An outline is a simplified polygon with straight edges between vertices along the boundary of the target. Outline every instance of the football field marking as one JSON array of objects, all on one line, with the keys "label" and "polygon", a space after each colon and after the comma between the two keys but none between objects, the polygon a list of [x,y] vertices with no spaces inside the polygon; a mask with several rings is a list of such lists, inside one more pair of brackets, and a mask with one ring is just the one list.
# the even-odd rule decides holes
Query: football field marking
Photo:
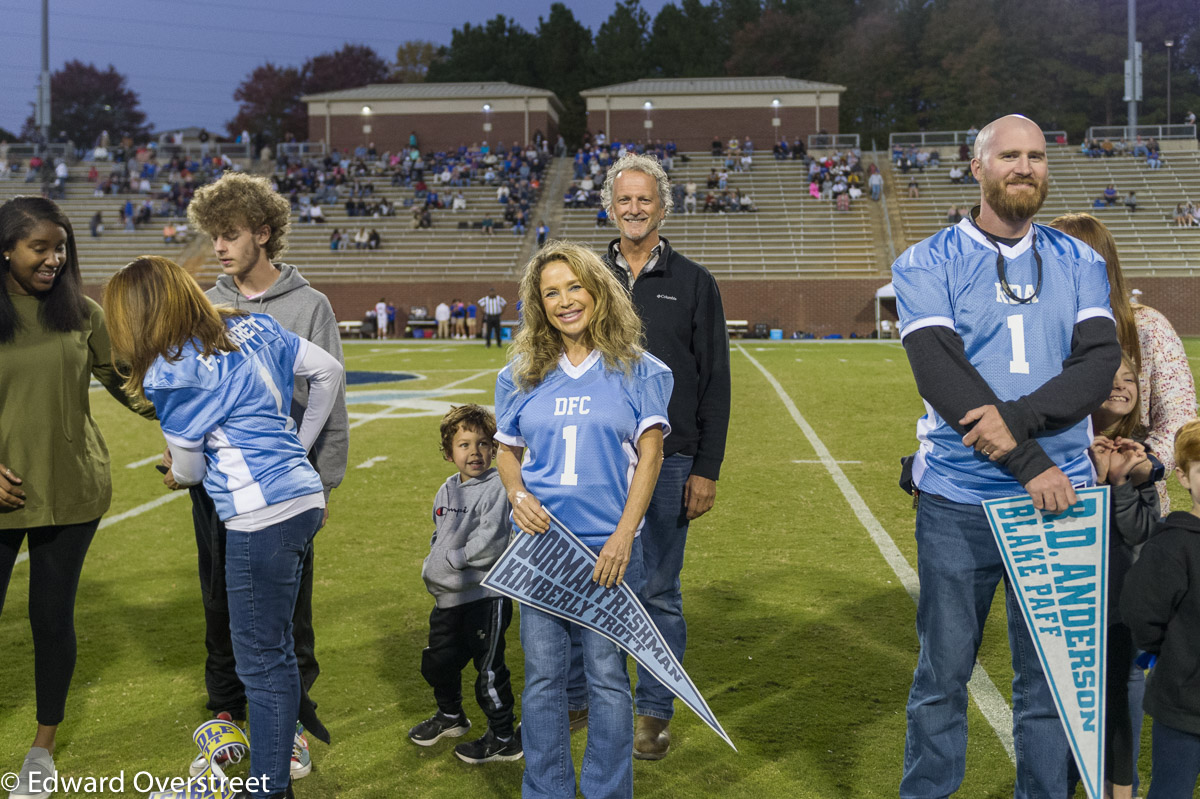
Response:
[{"label": "football field marking", "polygon": [[[97,530],[104,529],[112,525],[137,516],[166,504],[183,496],[188,496],[188,491],[172,491],[153,500],[118,514],[102,518]],[[13,565],[16,565],[28,560],[28,550],[19,553]]]},{"label": "football field marking", "polygon": [[163,456],[161,453],[124,465],[126,469],[135,469],[161,461]]},{"label": "football field marking", "polygon": [[[824,444],[779,382],[758,360],[738,344],[737,349],[758,369],[773,388],[797,425],[805,436],[855,514],[911,598],[916,602],[919,596],[919,582],[917,574],[871,511]],[[1011,760],[1015,763],[1015,752],[1012,735],[1012,711],[980,663],[976,660],[968,687],[978,707],[1000,740]]]},{"label": "football field marking", "polygon": [[[349,424],[348,429],[354,429],[372,421],[387,418],[400,418],[411,415],[427,415],[423,412],[418,414],[398,413],[399,408],[389,407],[384,410],[375,413],[362,416],[355,421]],[[436,390],[441,394],[464,384],[469,383],[481,377],[499,372],[495,369],[486,369],[447,384]]]},{"label": "football field marking", "polygon": [[362,463],[357,465],[355,468],[360,469],[366,469],[371,468],[378,463],[388,460],[388,456],[384,455],[385,456],[375,456]]}]

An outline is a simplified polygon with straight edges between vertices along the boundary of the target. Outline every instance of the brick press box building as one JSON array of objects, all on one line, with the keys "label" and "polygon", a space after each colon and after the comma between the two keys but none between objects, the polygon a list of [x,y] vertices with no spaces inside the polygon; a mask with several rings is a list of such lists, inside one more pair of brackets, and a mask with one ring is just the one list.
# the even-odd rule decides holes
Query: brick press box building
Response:
[{"label": "brick press box building", "polygon": [[715,137],[727,142],[733,135],[741,139],[749,135],[758,148],[769,147],[782,136],[792,141],[798,136],[807,141],[808,135],[820,133],[837,134],[840,94],[846,90],[842,85],[775,76],[765,77],[646,79],[589,89],[580,93],[586,103],[589,130],[596,133],[602,130],[610,140],[643,141],[649,139],[674,140],[681,151],[707,150]]},{"label": "brick press box building", "polygon": [[530,142],[539,130],[552,144],[557,137],[562,104],[554,94],[547,90],[501,82],[459,83],[372,84],[362,87],[303,96],[309,115],[309,141],[324,141],[329,147],[344,150],[374,143],[379,152],[392,151],[408,144],[410,134],[415,132],[422,150],[449,150],[486,141],[495,146]]}]

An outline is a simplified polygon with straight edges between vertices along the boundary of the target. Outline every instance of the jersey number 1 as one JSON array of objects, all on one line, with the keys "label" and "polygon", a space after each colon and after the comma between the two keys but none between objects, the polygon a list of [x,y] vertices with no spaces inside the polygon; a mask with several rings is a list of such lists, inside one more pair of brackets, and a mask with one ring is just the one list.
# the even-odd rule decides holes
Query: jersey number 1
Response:
[{"label": "jersey number 1", "polygon": [[1024,319],[1022,315],[1011,315],[1006,318],[1010,334],[1012,349],[1012,359],[1009,366],[1010,373],[1023,374],[1029,374],[1030,366],[1026,358]]},{"label": "jersey number 1", "polygon": [[564,469],[559,479],[560,485],[575,486],[579,483],[576,471],[577,425],[569,425],[562,428],[562,436],[566,444],[566,448],[564,460]]}]

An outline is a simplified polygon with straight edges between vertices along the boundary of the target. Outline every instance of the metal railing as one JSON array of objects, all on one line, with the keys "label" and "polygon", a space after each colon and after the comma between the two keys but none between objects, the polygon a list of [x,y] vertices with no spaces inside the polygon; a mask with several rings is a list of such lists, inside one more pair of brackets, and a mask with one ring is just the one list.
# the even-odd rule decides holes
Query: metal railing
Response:
[{"label": "metal railing", "polygon": [[1159,140],[1176,139],[1196,139],[1197,125],[1139,125],[1134,128],[1127,126],[1094,126],[1089,128],[1087,132],[1087,139],[1125,139],[1130,141],[1135,140],[1137,136],[1142,136],[1144,140],[1152,137]]},{"label": "metal railing", "polygon": [[61,143],[42,144],[27,142],[17,142],[0,145],[0,150],[5,150],[8,162],[19,161],[27,161],[35,155],[39,155],[45,159],[48,155],[51,160],[66,157],[69,161],[73,159],[75,153],[69,149],[69,144]]},{"label": "metal railing", "polygon": [[[939,147],[937,146],[957,147],[963,144],[973,144],[977,131],[973,133],[969,131],[921,131],[914,132],[890,133],[888,142],[889,150],[894,146]],[[1048,130],[1043,132],[1048,144],[1068,145],[1067,132],[1059,130]]]},{"label": "metal railing", "polygon": [[326,143],[322,141],[316,142],[294,142],[280,143],[276,149],[276,157],[286,155],[290,157],[294,156],[299,157],[323,157],[327,151]]},{"label": "metal railing", "polygon": [[858,149],[860,145],[860,134],[835,134],[819,133],[817,134],[809,134],[807,138],[807,146],[809,150],[818,149]]}]

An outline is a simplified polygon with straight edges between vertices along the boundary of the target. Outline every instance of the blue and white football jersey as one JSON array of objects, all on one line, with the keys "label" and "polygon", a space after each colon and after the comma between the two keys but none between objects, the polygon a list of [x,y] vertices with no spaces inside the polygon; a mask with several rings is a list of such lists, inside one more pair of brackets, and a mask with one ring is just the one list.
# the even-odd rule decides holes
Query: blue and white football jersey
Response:
[{"label": "blue and white football jersey", "polygon": [[508,366],[498,374],[496,390],[497,439],[505,444],[526,448],[527,456],[522,467],[522,477],[527,490],[589,546],[601,546],[615,530],[624,509],[638,458],[635,446],[641,434],[654,425],[662,425],[664,436],[670,432],[667,414],[673,383],[672,373],[664,363],[648,353],[637,363],[630,378],[606,368],[599,353],[594,351],[578,366],[572,366],[565,356],[541,384],[526,394],[517,391]]},{"label": "blue and white football jersey", "polygon": [[177,446],[193,449],[203,446],[207,467],[204,482],[222,520],[324,490],[295,432],[295,423],[289,415],[293,388],[295,362],[302,357],[308,342],[281,327],[271,316],[254,314],[226,320],[230,337],[241,351],[202,356],[193,341],[184,346],[181,359],[171,362],[159,357],[147,372],[143,384],[146,396],[154,405],[166,439]]},{"label": "blue and white football jersey", "polygon": [[[892,267],[902,338],[923,327],[944,326],[955,330],[964,342],[966,356],[1002,402],[1030,394],[1062,371],[1063,361],[1069,356],[1074,325],[1091,317],[1111,317],[1106,266],[1100,255],[1083,243],[1052,228],[1036,225],[1013,247],[999,244],[1012,292],[1023,298],[1032,295],[1038,281],[1034,247],[1043,262],[1043,287],[1031,303],[1016,303],[1003,292],[996,269],[997,248],[966,218],[905,251]],[[926,403],[926,414],[916,425],[920,446],[914,465],[914,482],[922,490],[962,503],[1019,495],[1025,490],[1009,472],[962,444],[961,436]],[[1069,427],[1036,435],[1044,451],[1075,484],[1096,478],[1087,451],[1093,437],[1089,418]]]}]

